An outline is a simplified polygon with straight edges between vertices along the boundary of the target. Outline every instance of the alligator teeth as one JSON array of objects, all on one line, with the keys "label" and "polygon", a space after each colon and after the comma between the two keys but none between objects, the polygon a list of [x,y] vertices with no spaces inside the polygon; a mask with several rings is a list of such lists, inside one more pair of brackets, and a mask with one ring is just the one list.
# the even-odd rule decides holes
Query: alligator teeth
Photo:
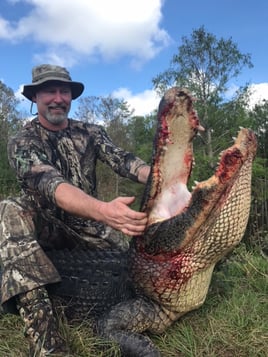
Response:
[{"label": "alligator teeth", "polygon": [[199,181],[194,181],[194,185],[192,187],[192,191],[196,189],[194,188],[198,187],[196,186],[199,185]]}]

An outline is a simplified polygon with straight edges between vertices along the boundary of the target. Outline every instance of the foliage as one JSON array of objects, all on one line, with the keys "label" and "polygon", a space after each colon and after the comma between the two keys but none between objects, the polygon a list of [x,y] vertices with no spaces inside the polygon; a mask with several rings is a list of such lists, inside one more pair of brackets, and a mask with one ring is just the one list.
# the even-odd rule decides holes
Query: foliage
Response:
[{"label": "foliage", "polygon": [[132,144],[131,149],[138,157],[142,158],[145,162],[149,163],[151,162],[152,150],[153,143],[156,127],[156,113],[152,113],[152,114],[144,117],[138,116],[132,117],[128,124],[128,128],[129,134],[132,139]]},{"label": "foliage", "polygon": [[[151,115],[147,117],[137,117],[133,116],[133,111],[129,109],[129,104],[125,101],[109,96],[107,97],[88,97],[80,99],[80,104],[76,113],[77,117],[87,122],[94,123],[98,123],[104,126],[107,132],[115,144],[130,152],[134,153],[139,157],[148,162],[150,161],[152,149],[152,144],[154,132],[155,116]],[[133,207],[139,209],[139,199],[142,195],[143,187],[140,185],[120,177],[105,165],[99,162],[97,168],[98,184],[98,189],[99,197],[104,200],[110,200],[117,196],[136,196],[138,198]]]},{"label": "foliage", "polygon": [[251,125],[257,135],[258,143],[258,147],[257,156],[255,160],[253,168],[252,191],[252,196],[251,213],[246,234],[247,242],[250,246],[258,247],[264,252],[268,253],[268,154],[268,134],[267,129],[268,125],[268,101],[263,101],[262,103],[258,104],[252,109],[250,110],[249,115]]},{"label": "foliage", "polygon": [[201,27],[193,31],[190,38],[182,37],[182,43],[178,49],[178,53],[173,56],[170,68],[156,76],[153,80],[153,84],[158,92],[162,93],[169,87],[174,85],[188,88],[198,99],[196,106],[198,110],[201,121],[206,130],[203,135],[203,139],[205,154],[213,161],[213,149],[212,136],[217,137],[213,132],[216,126],[213,120],[217,117],[218,105],[222,100],[230,79],[238,76],[245,65],[252,67],[252,65],[249,54],[242,54],[231,38],[226,40],[222,38],[218,39],[212,34],[207,32],[203,25]]},{"label": "foliage", "polygon": [[88,123],[99,123],[108,125],[109,121],[118,120],[123,121],[128,118],[133,114],[133,110],[130,110],[127,102],[122,99],[115,98],[110,95],[106,97],[100,96],[92,96],[82,97],[78,99],[78,103],[79,103],[77,111],[75,112],[75,116],[79,118],[79,119]]},{"label": "foliage", "polygon": [[76,112],[75,111],[75,116],[81,120],[87,123],[97,123],[99,114],[99,109],[98,109],[100,101],[101,98],[96,96],[89,96],[85,97],[82,97],[78,99],[78,108]]},{"label": "foliage", "polygon": [[[268,124],[268,100],[263,100],[263,102],[255,105],[255,107],[250,111],[249,115],[250,117],[253,130],[255,131],[258,138],[258,156],[260,156],[265,159],[267,159],[268,155],[268,130],[267,132]],[[267,168],[267,163],[266,166]]]},{"label": "foliage", "polygon": [[0,81],[0,158],[1,156],[0,165],[0,198],[6,195],[9,191],[13,191],[17,189],[17,184],[14,172],[11,169],[8,162],[7,151],[7,146],[8,138],[21,126],[20,115],[16,108],[18,102],[15,97],[13,91]]},{"label": "foliage", "polygon": [[170,86],[176,85],[189,88],[195,94],[202,104],[216,104],[221,94],[227,90],[227,85],[230,79],[238,76],[244,66],[253,67],[249,54],[243,54],[239,51],[238,47],[231,38],[227,39],[217,39],[213,34],[206,32],[204,25],[199,28],[192,31],[191,38],[182,37],[182,43],[178,49],[178,53],[174,55],[171,61],[171,67],[153,79],[153,83],[156,89],[162,94]]}]

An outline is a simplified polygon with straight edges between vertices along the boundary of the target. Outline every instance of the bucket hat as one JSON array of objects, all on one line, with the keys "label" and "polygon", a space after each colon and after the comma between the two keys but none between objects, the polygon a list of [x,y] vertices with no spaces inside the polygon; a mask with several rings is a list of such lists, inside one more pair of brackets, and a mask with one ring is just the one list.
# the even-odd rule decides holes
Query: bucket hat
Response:
[{"label": "bucket hat", "polygon": [[76,82],[72,80],[68,71],[63,67],[47,64],[43,64],[38,66],[37,66],[32,69],[32,84],[24,85],[22,93],[27,99],[32,100],[32,98],[36,93],[40,86],[48,82],[61,82],[69,84],[71,88],[72,94],[72,99],[75,99],[81,95],[84,89],[84,85],[80,82]]}]

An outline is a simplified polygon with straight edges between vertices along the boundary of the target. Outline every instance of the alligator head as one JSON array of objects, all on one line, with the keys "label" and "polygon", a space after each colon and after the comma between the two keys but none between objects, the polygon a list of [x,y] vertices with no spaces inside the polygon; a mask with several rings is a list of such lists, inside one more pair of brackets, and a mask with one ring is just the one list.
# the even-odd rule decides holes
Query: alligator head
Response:
[{"label": "alligator head", "polygon": [[149,185],[150,189],[146,191],[142,209],[148,213],[148,226],[143,236],[133,239],[131,250],[132,278],[138,290],[172,312],[176,312],[176,318],[188,311],[198,307],[204,302],[208,289],[212,272],[215,264],[241,241],[247,224],[249,214],[251,195],[251,179],[252,163],[255,156],[257,144],[254,133],[248,129],[241,129],[233,145],[221,154],[219,163],[214,175],[207,180],[196,184],[191,193],[187,190],[187,184],[191,171],[193,159],[192,141],[198,130],[202,129],[192,105],[193,101],[190,94],[185,90],[177,88],[172,88],[165,95],[160,103],[158,114],[159,126],[156,135],[156,143]]}]

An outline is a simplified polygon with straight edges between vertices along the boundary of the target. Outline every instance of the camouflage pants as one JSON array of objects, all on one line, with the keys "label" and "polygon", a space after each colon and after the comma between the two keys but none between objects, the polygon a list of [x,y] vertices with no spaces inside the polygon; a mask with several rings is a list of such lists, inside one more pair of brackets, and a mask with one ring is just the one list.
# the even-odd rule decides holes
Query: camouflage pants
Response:
[{"label": "camouflage pants", "polygon": [[66,247],[72,248],[81,243],[91,249],[95,247],[104,249],[111,247],[111,242],[116,246],[124,249],[127,248],[127,243],[122,238],[119,233],[108,228],[103,235],[98,237],[96,228],[90,229],[87,227],[81,227],[80,231],[75,230],[59,220],[47,219],[38,214],[29,201],[24,196],[17,198],[4,200],[0,202],[0,257],[2,274],[1,293],[1,304],[5,303],[18,294],[31,290],[38,287],[61,281],[60,275],[45,253],[45,250],[53,248],[60,249]]}]

